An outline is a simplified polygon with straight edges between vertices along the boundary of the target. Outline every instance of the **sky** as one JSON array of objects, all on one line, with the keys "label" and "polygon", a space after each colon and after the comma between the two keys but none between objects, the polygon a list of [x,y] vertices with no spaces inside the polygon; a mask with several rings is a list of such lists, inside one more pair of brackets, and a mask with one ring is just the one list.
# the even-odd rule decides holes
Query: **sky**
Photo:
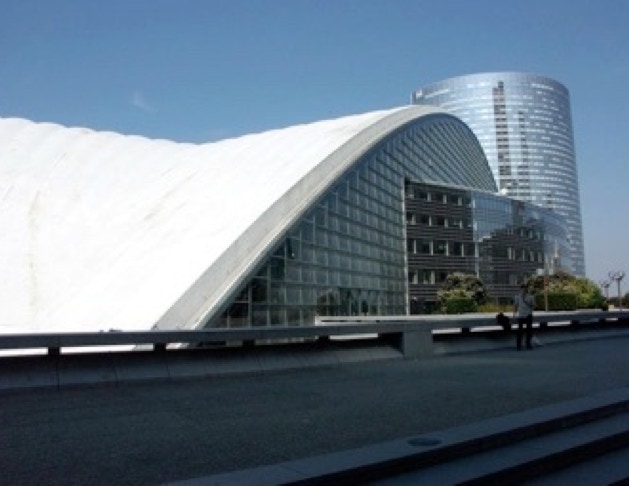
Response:
[{"label": "sky", "polygon": [[[497,71],[521,71],[548,76],[567,86],[570,92],[582,211],[587,276],[598,283],[612,270],[629,271],[629,129],[629,0],[106,0],[0,0],[0,116],[189,142],[208,142],[287,126],[407,105],[412,92],[427,84],[458,75]],[[622,283],[623,294],[629,286],[629,275]]]}]

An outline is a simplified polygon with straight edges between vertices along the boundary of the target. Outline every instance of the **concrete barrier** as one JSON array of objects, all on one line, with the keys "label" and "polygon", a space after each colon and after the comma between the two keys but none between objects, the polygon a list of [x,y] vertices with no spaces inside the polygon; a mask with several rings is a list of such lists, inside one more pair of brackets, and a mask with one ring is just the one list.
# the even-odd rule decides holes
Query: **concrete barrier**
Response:
[{"label": "concrete barrier", "polygon": [[[513,336],[497,327],[494,315],[467,315],[463,316],[415,316],[328,318],[315,326],[235,329],[215,329],[196,331],[174,331],[0,335],[0,349],[47,349],[48,355],[1,357],[0,390],[11,390],[23,388],[51,388],[92,384],[115,384],[138,381],[178,379],[251,373],[265,373],[281,370],[318,366],[335,366],[340,364],[365,361],[411,358],[423,358],[451,353],[480,351],[513,346]],[[540,313],[536,318],[536,329],[545,344],[629,333],[629,311],[620,312]],[[106,351],[107,346],[134,345],[136,350],[117,352]],[[97,346],[98,352],[69,353],[73,350],[85,351],[90,346]],[[198,343],[219,343],[226,345],[197,346]],[[191,347],[181,347],[176,343],[188,343]]]},{"label": "concrete barrier", "polygon": [[[194,346],[205,343],[239,343],[253,346],[257,343],[284,341],[288,343],[297,340],[339,337],[361,337],[365,335],[376,335],[392,338],[408,356],[420,356],[432,353],[428,334],[445,329],[458,329],[463,332],[484,328],[496,327],[496,319],[494,314],[466,314],[450,316],[381,316],[321,317],[316,325],[302,326],[287,326],[252,328],[209,329],[178,331],[135,331],[17,334],[0,334],[0,350],[32,349],[45,348],[50,356],[60,354],[64,349],[73,348],[131,345],[136,346],[151,346],[155,351],[162,352],[170,345],[182,344]],[[605,321],[629,322],[629,311],[578,311],[574,312],[542,312],[535,315],[535,322],[544,327],[551,323],[570,323],[577,326],[581,323]]]}]

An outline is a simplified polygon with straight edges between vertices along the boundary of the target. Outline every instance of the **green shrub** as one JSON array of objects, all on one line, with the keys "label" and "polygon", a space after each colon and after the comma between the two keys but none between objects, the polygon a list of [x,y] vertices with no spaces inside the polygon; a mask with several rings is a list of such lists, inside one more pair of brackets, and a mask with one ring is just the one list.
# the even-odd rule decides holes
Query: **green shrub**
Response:
[{"label": "green shrub", "polygon": [[[565,292],[548,292],[548,311],[570,311],[578,309],[578,294]],[[535,294],[535,306],[536,310],[545,310],[545,302],[544,293]]]},{"label": "green shrub", "polygon": [[513,311],[513,305],[509,305],[501,304],[493,302],[489,302],[478,306],[477,307],[478,312],[483,313],[494,313],[496,314],[501,312],[506,313]]},{"label": "green shrub", "polygon": [[477,311],[477,305],[475,301],[471,298],[460,297],[456,297],[445,300],[443,304],[445,307],[445,314],[453,314],[472,313]]},{"label": "green shrub", "polygon": [[447,276],[442,287],[437,294],[438,300],[444,307],[444,303],[451,299],[466,298],[473,299],[476,304],[484,304],[487,300],[487,295],[485,287],[481,279],[472,274],[465,274],[458,271]]},{"label": "green shrub", "polygon": [[[547,280],[549,293],[564,294],[573,294],[577,296],[576,308],[585,309],[597,309],[601,308],[605,299],[602,294],[599,287],[589,279],[582,277],[576,277],[561,271],[555,273],[546,277],[540,275],[532,276],[528,279],[528,285],[535,290],[536,293],[543,294],[545,282]],[[543,303],[537,308],[544,309]]]}]

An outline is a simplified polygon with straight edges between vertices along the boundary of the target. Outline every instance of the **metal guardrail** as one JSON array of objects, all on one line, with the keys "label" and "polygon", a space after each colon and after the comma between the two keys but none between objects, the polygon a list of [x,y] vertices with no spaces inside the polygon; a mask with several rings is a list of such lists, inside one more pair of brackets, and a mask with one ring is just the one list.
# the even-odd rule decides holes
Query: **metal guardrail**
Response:
[{"label": "metal guardrail", "polygon": [[[496,314],[460,314],[458,315],[423,315],[401,316],[342,316],[320,317],[319,321],[324,324],[329,323],[377,323],[410,322],[427,326],[434,330],[438,329],[487,327],[496,325]],[[534,313],[534,322],[542,324],[555,323],[572,323],[589,322],[605,320],[629,319],[629,310],[613,311],[582,310],[578,311],[542,312]],[[504,314],[511,319],[513,324],[517,321],[508,313]]]},{"label": "metal guardrail", "polygon": [[[469,332],[472,328],[496,327],[495,315],[464,314],[452,316],[423,315],[419,316],[353,316],[349,317],[337,316],[320,318],[317,325],[249,328],[157,331],[129,331],[95,332],[4,334],[0,335],[0,349],[9,350],[45,348],[50,355],[59,355],[63,348],[90,347],[88,346],[151,345],[155,351],[165,351],[168,345],[177,344],[191,344],[241,342],[245,345],[254,345],[256,341],[270,341],[295,338],[330,338],[338,336],[353,336],[371,334],[393,338],[403,350],[409,347],[403,343],[413,342],[411,348],[426,346],[426,340],[432,337],[434,331],[446,329],[458,329]],[[629,311],[578,311],[574,312],[542,312],[535,314],[534,322],[543,326],[552,323],[567,323],[575,325],[581,323],[603,321],[629,321]],[[417,341],[419,335],[421,342]]]}]

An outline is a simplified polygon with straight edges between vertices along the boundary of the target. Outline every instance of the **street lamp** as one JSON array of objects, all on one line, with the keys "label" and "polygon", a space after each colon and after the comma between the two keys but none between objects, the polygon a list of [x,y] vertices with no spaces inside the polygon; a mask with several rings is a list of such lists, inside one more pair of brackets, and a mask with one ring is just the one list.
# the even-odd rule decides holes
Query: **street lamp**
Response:
[{"label": "street lamp", "polygon": [[623,279],[625,275],[625,271],[610,271],[608,275],[610,279],[610,280],[614,281],[614,279],[617,283],[618,293],[619,309],[622,310],[622,300],[620,288],[620,283],[622,279]]},{"label": "street lamp", "polygon": [[609,300],[609,288],[611,284],[612,283],[608,280],[603,280],[599,282],[600,287],[603,289],[605,296],[606,300]]}]

